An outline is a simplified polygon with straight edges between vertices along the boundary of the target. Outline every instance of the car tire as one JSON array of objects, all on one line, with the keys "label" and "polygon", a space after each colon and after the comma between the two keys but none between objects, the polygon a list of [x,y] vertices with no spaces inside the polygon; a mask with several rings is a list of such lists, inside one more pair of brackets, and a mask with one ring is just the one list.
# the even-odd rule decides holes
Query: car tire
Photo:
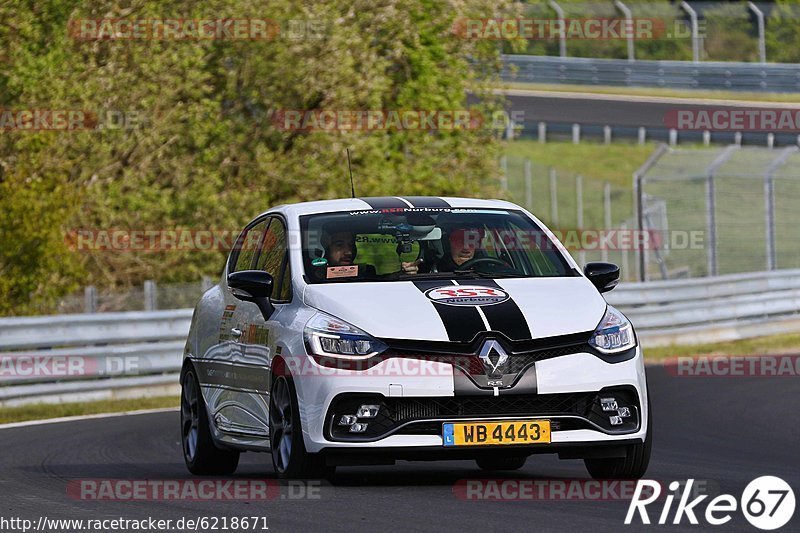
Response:
[{"label": "car tire", "polygon": [[299,409],[296,391],[292,380],[284,376],[278,376],[273,379],[273,384],[270,395],[269,412],[270,440],[271,455],[274,469],[278,477],[282,479],[309,479],[332,478],[335,473],[335,466],[326,466],[324,458],[320,455],[307,452],[305,447],[299,413]]},{"label": "car tire", "polygon": [[523,467],[527,459],[525,456],[510,456],[506,457],[484,457],[476,459],[476,462],[479,468],[483,470],[495,471],[502,470],[510,471],[511,470],[517,470]]},{"label": "car tire", "polygon": [[626,457],[622,458],[590,459],[584,459],[585,465],[590,475],[595,479],[639,479],[643,477],[647,470],[650,460],[652,444],[652,413],[648,394],[648,419],[646,435],[644,442],[626,446]]},{"label": "car tire", "polygon": [[189,471],[196,475],[229,475],[235,472],[241,455],[238,451],[228,450],[217,447],[212,439],[208,414],[197,377],[193,368],[189,367],[184,373],[181,381],[182,385],[181,398],[181,438],[184,460]]}]

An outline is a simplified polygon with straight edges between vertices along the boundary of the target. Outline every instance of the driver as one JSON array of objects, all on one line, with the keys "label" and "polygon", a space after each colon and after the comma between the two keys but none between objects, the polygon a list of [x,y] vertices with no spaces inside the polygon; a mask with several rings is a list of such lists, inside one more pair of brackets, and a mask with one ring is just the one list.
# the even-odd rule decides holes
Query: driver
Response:
[{"label": "driver", "polygon": [[483,229],[465,228],[456,228],[449,233],[448,240],[448,251],[442,259],[438,262],[437,267],[438,271],[443,272],[451,272],[457,269],[467,262],[475,258],[475,253],[483,239],[484,233]]}]

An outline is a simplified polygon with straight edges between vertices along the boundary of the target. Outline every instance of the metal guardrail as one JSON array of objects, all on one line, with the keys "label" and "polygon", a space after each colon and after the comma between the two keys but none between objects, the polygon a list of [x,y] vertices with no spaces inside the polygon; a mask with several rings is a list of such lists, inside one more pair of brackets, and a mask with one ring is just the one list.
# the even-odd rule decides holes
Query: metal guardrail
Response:
[{"label": "metal guardrail", "polygon": [[106,313],[6,318],[0,320],[0,405],[10,406],[36,402],[80,401],[94,399],[133,398],[149,395],[177,394],[179,369],[192,315],[191,308],[165,311]]},{"label": "metal guardrail", "polygon": [[735,340],[757,336],[800,331],[800,269],[727,275],[714,277],[623,284],[606,295],[607,301],[620,309],[631,319],[645,347]]},{"label": "metal guardrail", "polygon": [[[54,402],[109,398],[138,397],[157,394],[177,394],[179,368],[192,314],[190,309],[167,311],[140,312],[10,318],[0,319],[0,405],[7,406],[38,402]],[[721,341],[770,334],[800,331],[800,269],[721,276],[710,278],[623,284],[607,295],[608,302],[624,311],[634,323],[645,346]]]},{"label": "metal guardrail", "polygon": [[778,92],[800,92],[800,64],[725,62],[711,62],[627,60],[518,55],[504,55],[502,76],[505,81],[557,84],[596,85],[693,89]]}]

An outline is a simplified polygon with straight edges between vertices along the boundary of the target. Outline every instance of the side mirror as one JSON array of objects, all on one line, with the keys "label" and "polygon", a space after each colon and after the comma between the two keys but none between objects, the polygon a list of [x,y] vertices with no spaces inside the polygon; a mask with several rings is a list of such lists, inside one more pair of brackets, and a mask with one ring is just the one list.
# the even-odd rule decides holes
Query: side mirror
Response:
[{"label": "side mirror", "polygon": [[264,316],[265,320],[269,319],[274,310],[270,300],[273,287],[273,278],[269,273],[258,270],[243,270],[229,274],[227,280],[228,288],[235,297],[241,300],[255,303],[259,308]]},{"label": "side mirror", "polygon": [[594,284],[600,293],[608,292],[618,285],[620,274],[620,270],[618,266],[610,263],[596,262],[586,263],[584,269],[584,273],[589,280]]}]

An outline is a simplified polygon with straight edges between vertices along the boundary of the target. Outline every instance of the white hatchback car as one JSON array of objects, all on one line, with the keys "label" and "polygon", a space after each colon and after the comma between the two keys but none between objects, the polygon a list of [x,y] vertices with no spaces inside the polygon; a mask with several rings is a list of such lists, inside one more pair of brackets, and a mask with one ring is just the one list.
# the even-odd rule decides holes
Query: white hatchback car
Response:
[{"label": "white hatchback car", "polygon": [[588,263],[583,272],[546,227],[526,210],[507,201],[428,197],[369,197],[280,205],[260,215],[245,227],[228,259],[219,283],[203,295],[194,312],[183,365],[181,422],[184,458],[191,473],[226,474],[235,472],[241,451],[269,451],[279,477],[329,476],[338,464],[392,464],[395,460],[472,459],[483,469],[519,469],[530,454],[555,453],[566,459],[583,459],[591,476],[599,478],[637,478],[643,476],[649,462],[652,426],[642,353],[630,322],[600,295],[616,286],[620,269],[607,263]]}]

